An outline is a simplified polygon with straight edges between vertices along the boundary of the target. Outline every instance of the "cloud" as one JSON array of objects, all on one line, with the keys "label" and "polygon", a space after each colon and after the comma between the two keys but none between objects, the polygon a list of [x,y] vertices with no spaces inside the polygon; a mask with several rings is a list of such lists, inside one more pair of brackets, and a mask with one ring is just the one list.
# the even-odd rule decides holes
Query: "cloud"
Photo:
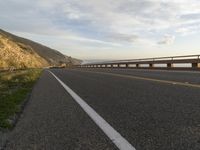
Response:
[{"label": "cloud", "polygon": [[158,32],[182,27],[186,28],[190,27],[183,25],[192,20],[195,24],[200,18],[200,2],[197,0],[186,1],[180,0],[171,1],[167,0],[163,1],[155,0],[142,0],[138,1],[134,0],[117,0],[119,1],[111,0],[98,0],[94,1],[88,0],[83,1],[79,0],[51,0],[53,1],[45,0],[37,0],[29,2],[25,0],[20,0],[16,1],[12,0],[7,0],[6,2],[0,1],[0,16],[4,19],[2,24],[10,29],[31,31],[43,34],[44,30],[50,30],[49,34],[53,30],[62,31],[69,30],[75,33],[84,34],[84,30],[87,30],[91,34],[108,34],[109,31],[119,35],[135,35],[141,36],[141,31],[145,31],[147,35],[151,31],[158,31]]},{"label": "cloud", "polygon": [[177,33],[183,36],[185,36],[193,34],[198,34],[200,31],[200,21],[199,24],[194,23],[188,24],[190,25],[181,26],[178,28],[176,30]]},{"label": "cloud", "polygon": [[[161,0],[99,0],[50,0],[36,0],[32,1],[22,0],[7,0],[5,1],[0,1],[0,16],[1,20],[0,25],[3,29],[25,35],[30,34],[40,36],[46,35],[46,38],[52,39],[52,36],[57,42],[60,38],[68,40],[67,44],[73,43],[72,49],[78,49],[81,47],[84,49],[90,48],[107,49],[107,48],[115,50],[117,46],[122,47],[130,47],[130,49],[138,49],[138,47],[145,49],[148,47],[154,47],[159,45],[157,44],[164,44],[162,45],[172,44],[179,35],[198,34],[200,30],[200,0]],[[63,49],[68,46],[64,40],[62,40],[63,43],[59,42],[60,45],[64,45]],[[161,37],[163,37],[158,43],[157,40]],[[38,38],[43,42],[42,38]]]},{"label": "cloud", "polygon": [[169,45],[174,43],[175,37],[176,36],[170,35],[164,35],[164,36],[158,43],[158,44],[162,44]]},{"label": "cloud", "polygon": [[139,36],[138,35],[130,34],[115,33],[108,33],[108,34],[105,38],[112,41],[123,42],[128,42],[132,43],[136,42],[139,38]]}]

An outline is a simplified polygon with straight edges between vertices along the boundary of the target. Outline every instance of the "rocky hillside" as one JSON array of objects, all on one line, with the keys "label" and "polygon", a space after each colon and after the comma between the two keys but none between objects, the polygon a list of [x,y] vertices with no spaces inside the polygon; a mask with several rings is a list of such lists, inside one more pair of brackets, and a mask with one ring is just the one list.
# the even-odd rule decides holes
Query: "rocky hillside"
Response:
[{"label": "rocky hillside", "polygon": [[19,37],[4,31],[0,29],[0,68],[7,68],[11,67],[20,68],[36,68],[40,67],[57,66],[65,65],[80,64],[82,60],[75,59],[71,57],[63,55],[63,54],[55,50],[40,44],[24,38]]}]

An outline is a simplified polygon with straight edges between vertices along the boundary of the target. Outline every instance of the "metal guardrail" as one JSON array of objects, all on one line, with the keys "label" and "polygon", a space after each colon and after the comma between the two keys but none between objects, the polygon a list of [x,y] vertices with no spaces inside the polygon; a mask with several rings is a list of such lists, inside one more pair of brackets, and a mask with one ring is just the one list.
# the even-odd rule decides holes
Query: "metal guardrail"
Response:
[{"label": "metal guardrail", "polygon": [[184,56],[179,56],[161,57],[150,58],[138,59],[129,59],[123,60],[107,61],[95,63],[89,63],[81,65],[75,66],[77,67],[86,68],[90,67],[89,68],[113,67],[111,68],[116,67],[114,68],[123,67],[120,65],[125,65],[125,67],[130,67],[131,64],[135,64],[138,69],[142,64],[148,64],[150,68],[154,67],[154,64],[167,64],[167,67],[173,67],[173,64],[177,63],[178,64],[190,63],[192,66],[192,68],[200,68],[200,55],[186,55]]}]

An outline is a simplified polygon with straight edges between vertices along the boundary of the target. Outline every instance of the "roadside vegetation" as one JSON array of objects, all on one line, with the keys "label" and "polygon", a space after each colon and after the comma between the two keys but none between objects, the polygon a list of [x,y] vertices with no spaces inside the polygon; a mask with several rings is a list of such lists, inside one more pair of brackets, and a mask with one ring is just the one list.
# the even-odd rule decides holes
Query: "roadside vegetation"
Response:
[{"label": "roadside vegetation", "polygon": [[12,117],[14,116],[21,111],[21,106],[24,101],[29,93],[30,93],[33,86],[36,81],[39,77],[41,73],[42,70],[40,69],[29,69],[25,70],[19,70],[11,72],[0,72],[0,129],[3,128],[11,128],[13,124],[12,121]]}]

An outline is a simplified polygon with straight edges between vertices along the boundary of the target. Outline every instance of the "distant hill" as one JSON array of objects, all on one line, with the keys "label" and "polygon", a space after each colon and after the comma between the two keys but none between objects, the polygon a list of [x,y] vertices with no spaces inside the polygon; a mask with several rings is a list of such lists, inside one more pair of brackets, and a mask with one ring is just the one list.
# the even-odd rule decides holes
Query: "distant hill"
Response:
[{"label": "distant hill", "polygon": [[20,37],[19,37],[7,32],[0,29],[0,68],[7,68],[11,67],[20,68],[36,68],[40,67],[57,66],[66,65],[79,64],[83,61],[70,57],[71,56],[66,56],[58,51],[45,46],[30,40]]}]

